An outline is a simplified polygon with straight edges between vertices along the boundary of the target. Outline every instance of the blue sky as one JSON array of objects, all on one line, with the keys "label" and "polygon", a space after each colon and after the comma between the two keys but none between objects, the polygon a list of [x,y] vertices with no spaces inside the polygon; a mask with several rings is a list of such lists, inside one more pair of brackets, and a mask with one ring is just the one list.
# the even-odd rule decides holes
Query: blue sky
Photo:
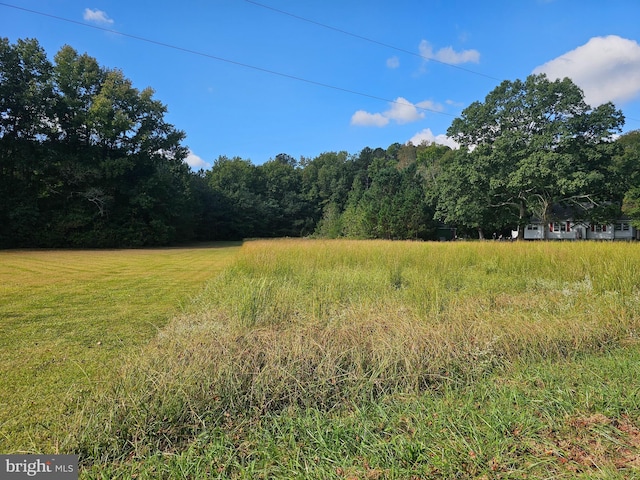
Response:
[{"label": "blue sky", "polygon": [[[544,72],[553,77],[569,76],[584,90],[587,102],[593,106],[612,100],[628,119],[624,131],[640,129],[640,2],[636,0],[501,0],[489,1],[419,0],[254,0],[167,1],[115,0],[10,0],[0,4],[0,35],[14,42],[20,38],[37,38],[51,58],[65,43],[96,58],[102,66],[121,69],[139,90],[150,85],[168,109],[167,120],[186,133],[192,168],[207,168],[221,155],[241,157],[259,165],[280,153],[310,158],[331,150],[356,154],[363,148],[426,140],[447,144],[446,129],[472,101],[480,101],[503,80],[525,79],[531,73]],[[50,16],[27,12],[6,5],[37,11]]]}]

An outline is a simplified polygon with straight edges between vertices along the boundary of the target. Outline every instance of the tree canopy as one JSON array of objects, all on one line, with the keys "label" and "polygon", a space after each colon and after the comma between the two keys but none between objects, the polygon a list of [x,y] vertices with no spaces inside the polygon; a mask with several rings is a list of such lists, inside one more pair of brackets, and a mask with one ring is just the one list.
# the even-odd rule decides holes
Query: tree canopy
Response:
[{"label": "tree canopy", "polygon": [[154,99],[152,89],[137,90],[119,70],[105,69],[87,54],[79,55],[71,46],[64,46],[51,64],[36,40],[21,40],[12,46],[5,38],[0,43],[1,106],[0,149],[2,197],[8,200],[1,209],[3,245],[56,246],[132,246],[166,244],[183,235],[189,214],[189,168],[184,162],[187,151],[181,144],[185,134],[164,121],[166,106]]},{"label": "tree canopy", "polygon": [[294,158],[284,152],[258,165],[239,157],[219,157],[210,169],[193,173],[186,163],[185,133],[165,121],[167,107],[155,98],[152,88],[137,89],[121,70],[104,68],[95,59],[66,45],[50,60],[35,39],[19,40],[14,44],[0,38],[0,247],[100,247],[162,245],[191,241],[240,239],[250,237],[305,236],[434,240],[440,222],[456,228],[459,233],[482,238],[487,231],[501,231],[525,225],[532,218],[551,219],[553,205],[560,204],[573,209],[575,218],[610,220],[624,212],[640,226],[640,133],[631,132],[617,138],[625,118],[610,102],[593,108],[585,104],[582,91],[569,79],[551,81],[542,74],[502,83],[481,102],[473,102],[451,125],[447,134],[461,145],[459,150],[436,144],[392,144],[385,148],[367,146],[357,153],[324,152],[313,158]]},{"label": "tree canopy", "polygon": [[[569,203],[575,207],[590,208],[611,200],[613,192],[608,183],[608,176],[616,149],[614,134],[620,132],[624,121],[622,113],[609,102],[594,109],[585,103],[582,91],[569,79],[551,81],[543,74],[530,76],[524,81],[504,81],[486,97],[485,102],[474,102],[462,112],[462,116],[455,119],[447,133],[465,149],[466,154],[454,157],[458,162],[447,171],[455,176],[462,169],[472,168],[473,172],[467,173],[474,187],[479,185],[483,195],[477,194],[466,205],[476,213],[476,221],[487,222],[479,218],[494,210],[494,218],[509,219],[509,213],[516,214],[521,238],[524,226],[531,214],[546,221],[554,203]],[[444,205],[443,216],[447,219],[453,207]],[[455,196],[456,191],[446,192]]]}]

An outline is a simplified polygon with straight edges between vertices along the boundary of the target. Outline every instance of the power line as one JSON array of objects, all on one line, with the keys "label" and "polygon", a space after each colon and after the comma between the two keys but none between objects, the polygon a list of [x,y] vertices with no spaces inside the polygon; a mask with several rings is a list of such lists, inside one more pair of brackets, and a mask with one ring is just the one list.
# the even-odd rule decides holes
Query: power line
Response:
[{"label": "power line", "polygon": [[[454,68],[458,69],[462,71],[494,80],[501,81],[499,78],[446,62],[430,57],[422,55],[418,53],[357,34],[326,24],[304,17],[273,7],[260,3],[254,0],[244,0],[246,2],[293,18],[331,30],[371,43],[397,51]],[[640,123],[640,120],[630,117],[625,117],[625,119]]]},{"label": "power line", "polygon": [[453,64],[435,59],[435,58],[422,55],[413,51],[398,47],[373,39],[357,34],[335,27],[285,11],[266,5],[257,2],[252,0],[245,0],[246,2],[284,15],[334,31],[371,43],[420,58],[426,60],[431,61],[467,72],[479,76],[494,80],[501,81],[501,79]]},{"label": "power line", "polygon": [[[2,2],[0,2],[0,6],[11,8],[33,14],[97,30],[119,35],[125,37],[159,46],[215,60],[277,76],[310,84],[317,86],[390,103],[413,107],[418,110],[434,113],[451,117],[455,117],[455,115],[437,110],[408,103],[390,99],[305,78],[260,67],[187,48],[116,30],[98,26],[59,16]],[[329,29],[376,44],[428,60],[443,64],[467,72],[495,80],[499,80],[498,78],[424,56],[414,52],[397,47],[346,31],[302,17],[250,0],[245,0],[246,2]],[[628,120],[640,123],[640,120],[630,117],[624,117]]]},{"label": "power line", "polygon": [[108,28],[90,24],[67,18],[2,2],[0,2],[0,6],[12,8],[32,14],[46,17],[61,21],[118,35],[136,40],[171,49],[246,68],[322,87],[381,101],[402,105],[410,105],[419,110],[455,117],[455,115],[440,111],[378,96],[301,77],[268,69],[229,59],[172,44],[155,40],[149,38],[123,32]]}]

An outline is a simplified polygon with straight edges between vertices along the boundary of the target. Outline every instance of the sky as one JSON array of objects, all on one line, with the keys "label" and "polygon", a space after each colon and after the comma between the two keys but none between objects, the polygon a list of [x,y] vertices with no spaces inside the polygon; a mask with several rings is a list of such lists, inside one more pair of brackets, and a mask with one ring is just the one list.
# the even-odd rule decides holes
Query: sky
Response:
[{"label": "sky", "polygon": [[154,88],[155,98],[167,106],[166,120],[186,133],[187,161],[194,170],[209,168],[219,156],[239,157],[260,165],[283,152],[297,159],[312,158],[329,151],[357,154],[365,147],[387,147],[394,143],[434,142],[454,146],[445,133],[453,120],[472,102],[481,101],[504,80],[524,79],[532,73],[546,73],[551,79],[569,77],[584,90],[586,102],[593,107],[611,100],[626,116],[625,132],[640,129],[640,0],[367,0],[194,0],[176,1],[154,0],[0,0],[0,36],[13,41],[35,37],[51,59],[64,44],[95,57],[101,66],[120,69],[137,89]]}]

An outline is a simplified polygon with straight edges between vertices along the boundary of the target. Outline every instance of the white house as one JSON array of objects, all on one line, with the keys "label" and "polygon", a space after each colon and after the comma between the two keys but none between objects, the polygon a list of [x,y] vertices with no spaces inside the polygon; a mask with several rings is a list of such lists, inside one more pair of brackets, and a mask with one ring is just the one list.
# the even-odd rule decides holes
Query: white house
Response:
[{"label": "white house", "polygon": [[[623,219],[607,224],[594,224],[582,221],[573,221],[571,218],[566,220],[554,221],[544,225],[541,221],[534,220],[524,228],[524,238],[527,240],[539,240],[543,239],[554,240],[640,240],[640,232],[632,225],[628,219]],[[517,237],[517,231],[514,231],[515,237]]]}]

